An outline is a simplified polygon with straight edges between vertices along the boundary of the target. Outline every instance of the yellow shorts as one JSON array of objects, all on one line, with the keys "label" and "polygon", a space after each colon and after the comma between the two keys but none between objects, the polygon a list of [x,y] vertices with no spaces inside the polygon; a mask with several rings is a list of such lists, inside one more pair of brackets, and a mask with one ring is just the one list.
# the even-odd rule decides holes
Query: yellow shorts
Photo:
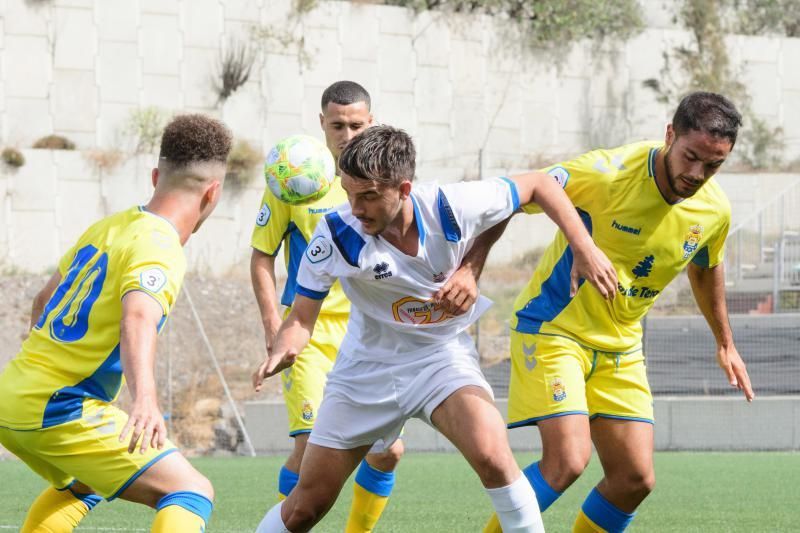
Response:
[{"label": "yellow shorts", "polygon": [[311,432],[315,421],[318,409],[322,401],[327,375],[333,367],[339,347],[345,335],[349,315],[320,315],[316,323],[310,342],[297,358],[294,365],[282,372],[283,394],[288,413],[290,436]]},{"label": "yellow shorts", "polygon": [[101,496],[110,500],[114,499],[151,466],[164,456],[177,450],[173,443],[167,441],[163,450],[149,448],[143,455],[137,450],[131,455],[127,450],[129,440],[119,443],[119,436],[129,416],[111,404],[92,399],[84,400],[82,417],[59,425],[37,430],[16,430],[0,427],[0,443],[56,488],[60,490],[71,485],[76,479],[92,488]]},{"label": "yellow shorts", "polygon": [[569,338],[554,335],[528,334],[511,331],[512,368],[510,377],[508,428],[537,424],[539,420],[571,414],[586,414],[592,419],[600,417],[639,421],[653,423],[653,411],[652,396],[647,379],[644,356],[641,349],[622,353],[611,353],[591,349]]}]

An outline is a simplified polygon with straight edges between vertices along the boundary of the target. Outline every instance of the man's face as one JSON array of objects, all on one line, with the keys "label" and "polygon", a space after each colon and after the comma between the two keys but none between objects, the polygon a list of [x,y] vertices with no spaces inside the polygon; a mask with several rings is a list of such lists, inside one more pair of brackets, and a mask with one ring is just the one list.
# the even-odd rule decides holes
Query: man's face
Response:
[{"label": "man's face", "polygon": [[689,130],[678,137],[670,125],[667,129],[665,163],[668,185],[672,193],[681,198],[688,198],[694,195],[719,169],[733,148],[732,144],[728,139],[714,136],[704,131]]},{"label": "man's face", "polygon": [[380,184],[371,180],[353,178],[342,172],[341,177],[341,184],[346,193],[353,214],[361,223],[365,233],[372,235],[378,235],[383,232],[392,221],[399,215],[404,198],[403,191],[406,187],[410,190],[410,182],[405,182],[399,187],[394,187],[390,185]]},{"label": "man's face", "polygon": [[337,162],[338,161],[340,153],[352,138],[373,124],[373,118],[365,102],[356,102],[352,104],[344,105],[329,102],[326,107],[320,115],[320,124],[325,134],[326,144]]}]

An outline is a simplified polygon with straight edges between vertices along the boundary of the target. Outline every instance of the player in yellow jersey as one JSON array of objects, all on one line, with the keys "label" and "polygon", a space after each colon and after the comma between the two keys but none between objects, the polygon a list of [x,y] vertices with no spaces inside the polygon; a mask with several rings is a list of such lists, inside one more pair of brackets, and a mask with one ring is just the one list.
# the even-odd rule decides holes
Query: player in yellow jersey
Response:
[{"label": "player in yellow jersey", "polygon": [[[152,532],[203,532],[212,510],[213,490],[210,482],[189,464],[168,439],[158,400],[153,371],[157,336],[178,296],[186,266],[182,246],[212,212],[221,195],[231,134],[221,122],[197,114],[176,117],[164,130],[157,167],[151,172],[155,192],[147,205],[134,207],[93,224],[61,259],[58,268],[33,301],[31,330],[20,351],[0,375],[0,443],[48,481],[49,487],[33,502],[21,530],[25,532],[69,533],[102,498],[112,500],[118,497],[157,509]],[[133,397],[130,416],[112,404],[125,380]]]},{"label": "player in yellow jersey", "polygon": [[[570,270],[573,252],[560,232],[544,254],[530,282],[516,300],[511,325],[512,368],[509,403],[509,428],[537,424],[542,438],[542,459],[523,470],[535,489],[542,512],[583,473],[595,445],[605,476],[583,502],[573,532],[623,531],[633,518],[635,510],[654,487],[652,398],[646,376],[640,322],[661,292],[683,269],[687,269],[694,296],[717,340],[717,359],[731,385],[743,391],[748,402],[754,398],[746,368],[735,347],[728,320],[724,288],[723,251],[730,223],[730,204],[714,177],[732,149],[742,120],[734,105],[722,95],[697,91],[682,100],[667,130],[665,142],[641,142],[609,150],[596,150],[546,169],[563,187],[578,210],[598,247],[608,255],[618,275],[618,292],[613,300],[606,300],[590,285],[582,284],[574,297],[570,297]],[[501,531],[495,517],[485,531]]]},{"label": "player in yellow jersey", "polygon": [[[282,322],[276,290],[275,275],[275,257],[283,243],[288,276],[280,303],[289,311],[295,296],[296,276],[300,261],[319,220],[328,212],[348,200],[337,176],[328,193],[315,203],[304,206],[290,206],[281,202],[266,188],[252,237],[251,277],[263,324],[268,352]],[[289,417],[289,435],[294,438],[294,448],[279,474],[278,486],[280,498],[285,498],[296,484],[301,461],[322,397],[327,375],[333,366],[339,346],[345,333],[351,307],[340,286],[336,282],[324,304],[311,341],[299,357],[295,365],[282,373],[283,393]],[[353,81],[338,81],[322,92],[320,122],[329,149],[337,162],[339,155],[351,138],[372,125],[373,119],[370,108],[370,95],[363,87]],[[347,526],[347,532],[370,531],[378,520],[387,502],[394,483],[394,470],[403,452],[403,442],[399,441],[385,452],[370,454],[360,466],[354,487],[355,494]]]}]

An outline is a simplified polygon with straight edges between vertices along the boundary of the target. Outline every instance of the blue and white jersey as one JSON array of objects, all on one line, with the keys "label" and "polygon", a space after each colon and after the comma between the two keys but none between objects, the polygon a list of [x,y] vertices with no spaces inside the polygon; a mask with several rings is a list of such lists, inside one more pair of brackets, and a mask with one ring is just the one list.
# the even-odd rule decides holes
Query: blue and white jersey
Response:
[{"label": "blue and white jersey", "polygon": [[430,300],[458,268],[474,239],[484,231],[511,216],[520,207],[516,185],[507,178],[442,185],[428,183],[413,187],[411,197],[420,241],[417,256],[408,256],[382,238],[364,233],[360,221],[352,215],[349,205],[343,206],[320,221],[299,266],[297,293],[315,299],[323,299],[338,278],[352,306],[347,332],[339,353],[355,360],[384,361],[413,360],[428,354],[432,347],[449,341],[469,327],[492,303],[482,296],[466,314],[455,317],[437,308]]}]

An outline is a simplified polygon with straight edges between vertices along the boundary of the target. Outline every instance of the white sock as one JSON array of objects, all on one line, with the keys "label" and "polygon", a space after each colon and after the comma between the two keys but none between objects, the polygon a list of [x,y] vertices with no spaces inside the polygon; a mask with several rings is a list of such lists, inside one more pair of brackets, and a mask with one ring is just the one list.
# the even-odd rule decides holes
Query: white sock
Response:
[{"label": "white sock", "polygon": [[544,528],[535,492],[525,476],[520,473],[519,478],[508,486],[486,490],[491,499],[504,533],[544,533]]},{"label": "white sock", "polygon": [[282,520],[281,515],[282,501],[268,511],[256,529],[256,533],[290,533]]}]

